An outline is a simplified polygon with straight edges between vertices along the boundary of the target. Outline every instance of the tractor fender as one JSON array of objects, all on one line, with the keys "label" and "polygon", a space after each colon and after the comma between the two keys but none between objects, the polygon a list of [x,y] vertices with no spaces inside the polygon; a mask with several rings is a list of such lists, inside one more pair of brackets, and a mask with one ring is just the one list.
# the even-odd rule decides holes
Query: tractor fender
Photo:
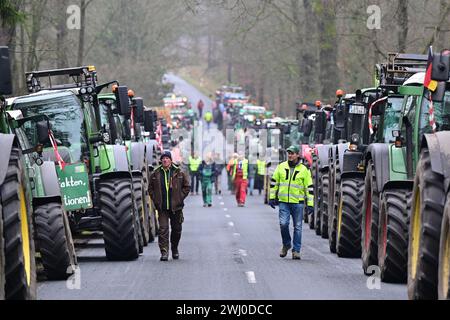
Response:
[{"label": "tractor fender", "polygon": [[137,171],[141,171],[144,169],[146,153],[146,146],[144,143],[140,142],[132,142],[131,145],[131,159],[130,163],[132,170]]},{"label": "tractor fender", "polygon": [[361,162],[363,158],[363,152],[359,151],[354,151],[346,150],[343,155],[343,159],[341,173],[348,172],[358,172],[358,166]]},{"label": "tractor fender", "polygon": [[344,155],[347,150],[348,150],[349,144],[347,143],[343,143],[336,145],[336,148],[337,154],[335,158],[335,160],[339,159],[340,173],[344,172]]},{"label": "tractor fender", "polygon": [[[128,171],[118,171],[116,172],[110,172],[102,174],[101,173],[98,177],[99,180],[118,179],[130,179],[130,184],[131,182],[132,176],[130,172]],[[96,184],[98,184],[98,181],[96,181]]]},{"label": "tractor fender", "polygon": [[50,203],[58,203],[62,204],[61,196],[51,196],[47,197],[37,197],[33,198],[32,202],[33,208],[36,208],[42,205],[44,205]]},{"label": "tractor fender", "polygon": [[434,134],[425,134],[422,140],[421,149],[428,148],[430,153],[431,163],[431,167],[432,171],[443,176],[444,178],[444,185],[445,191],[448,191],[450,187],[450,144],[447,142],[450,141],[450,131],[442,131]]},{"label": "tractor fender", "polygon": [[45,197],[61,197],[60,185],[59,180],[57,175],[55,163],[51,161],[45,161],[39,168],[41,175],[42,183],[44,191]]},{"label": "tractor fender", "polygon": [[1,148],[0,157],[0,185],[3,184],[4,180],[6,176],[9,164],[9,160],[12,148],[15,141],[15,135],[11,134],[0,134],[0,144]]},{"label": "tractor fender", "polygon": [[115,168],[114,169],[115,172],[129,172],[129,164],[125,146],[121,145],[113,145],[112,148],[113,153],[114,157]]},{"label": "tractor fender", "polygon": [[156,156],[157,141],[155,140],[151,140],[147,142],[146,143],[146,156],[148,165],[155,165],[157,161]]},{"label": "tractor fender", "polygon": [[319,169],[320,170],[328,169],[329,165],[328,160],[328,153],[331,147],[331,145],[319,145],[321,146],[317,146],[317,155],[318,159]]},{"label": "tractor fender", "polygon": [[390,178],[389,159],[389,145],[381,143],[373,143],[367,148],[365,159],[365,163],[366,167],[369,160],[372,159],[374,165],[377,184],[378,190],[382,190],[384,185],[388,182]]},{"label": "tractor fender", "polygon": [[357,178],[364,179],[365,176],[364,173],[357,171],[348,171],[341,174],[341,180],[345,179],[346,178]]},{"label": "tractor fender", "polygon": [[413,180],[396,180],[392,181],[389,181],[384,184],[381,190],[383,192],[386,190],[393,188],[398,188],[407,189],[412,191],[414,182]]}]

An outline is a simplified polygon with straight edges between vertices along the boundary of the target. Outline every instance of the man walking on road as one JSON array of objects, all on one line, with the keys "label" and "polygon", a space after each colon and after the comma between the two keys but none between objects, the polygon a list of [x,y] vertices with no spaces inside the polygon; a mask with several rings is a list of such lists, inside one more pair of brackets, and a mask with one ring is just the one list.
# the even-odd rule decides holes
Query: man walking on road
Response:
[{"label": "man walking on road", "polygon": [[[158,211],[159,233],[158,239],[161,255],[160,261],[168,261],[169,251],[169,233],[170,235],[170,242],[172,253],[172,258],[175,260],[179,259],[179,254],[178,247],[182,232],[182,224],[184,221],[183,209],[184,205],[184,201],[189,194],[190,189],[189,180],[185,173],[181,171],[178,167],[172,164],[172,156],[169,151],[165,151],[161,156],[162,165],[155,169],[150,178],[149,189],[150,196]],[[169,228],[169,223],[170,221],[171,234]]]},{"label": "man walking on road", "polygon": [[[272,177],[271,182],[270,196],[269,205],[275,209],[275,206],[279,205],[279,220],[283,245],[280,253],[280,257],[284,258],[292,247],[292,257],[295,261],[301,259],[300,253],[301,247],[302,233],[303,213],[305,201],[309,208],[313,207],[313,183],[310,170],[300,162],[300,149],[296,146],[292,146],[287,149],[288,157],[288,161],[281,163],[276,169]],[[293,246],[291,244],[291,237],[289,231],[289,225],[291,216],[292,216],[294,227],[293,242]]]}]

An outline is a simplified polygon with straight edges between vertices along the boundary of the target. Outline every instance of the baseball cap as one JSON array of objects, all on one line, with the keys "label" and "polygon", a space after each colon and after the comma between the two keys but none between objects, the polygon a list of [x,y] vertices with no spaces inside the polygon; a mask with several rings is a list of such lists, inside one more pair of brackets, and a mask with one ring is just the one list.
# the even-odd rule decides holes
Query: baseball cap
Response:
[{"label": "baseball cap", "polygon": [[291,146],[287,149],[287,152],[297,153],[297,155],[300,151],[298,146],[293,146],[295,145]]}]

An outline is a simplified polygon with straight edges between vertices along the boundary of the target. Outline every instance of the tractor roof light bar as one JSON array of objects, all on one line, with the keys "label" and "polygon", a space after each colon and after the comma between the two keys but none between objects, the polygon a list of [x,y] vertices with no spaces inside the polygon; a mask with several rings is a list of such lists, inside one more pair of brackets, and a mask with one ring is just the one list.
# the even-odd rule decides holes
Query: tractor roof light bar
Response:
[{"label": "tractor roof light bar", "polygon": [[[69,89],[85,87],[90,86],[96,87],[97,77],[96,70],[94,66],[86,66],[82,67],[50,70],[38,71],[26,72],[26,81],[29,93],[37,92],[44,90],[52,90]],[[66,76],[72,79],[72,83],[68,84],[52,84],[52,77],[56,77],[58,76]],[[43,78],[48,78],[48,87],[42,87],[40,79]]]}]

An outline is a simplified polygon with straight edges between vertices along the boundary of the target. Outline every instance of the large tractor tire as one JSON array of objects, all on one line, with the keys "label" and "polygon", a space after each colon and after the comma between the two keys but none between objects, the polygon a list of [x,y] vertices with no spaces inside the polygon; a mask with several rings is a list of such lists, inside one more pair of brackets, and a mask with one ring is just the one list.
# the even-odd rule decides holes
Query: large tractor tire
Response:
[{"label": "large tractor tire", "polygon": [[36,299],[36,277],[35,250],[33,238],[33,230],[31,200],[28,196],[26,189],[27,184],[20,150],[14,147],[11,152],[8,168],[4,182],[0,187],[0,206],[2,207],[3,227],[4,248],[5,266],[5,298],[9,300]]},{"label": "large tractor tire", "polygon": [[411,191],[407,189],[393,188],[384,191],[382,196],[381,209],[379,215],[378,250],[378,262],[381,272],[380,276],[383,282],[396,283],[406,283],[407,277],[408,235],[409,213],[411,209]]},{"label": "large tractor tire", "polygon": [[5,286],[5,262],[4,249],[3,228],[2,207],[0,202],[0,301],[3,301],[5,298],[5,290],[4,292]]},{"label": "large tractor tire", "polygon": [[337,223],[336,251],[338,256],[344,258],[361,258],[361,214],[363,202],[363,192],[364,180],[361,178],[343,178],[341,184],[341,192],[338,212]]},{"label": "large tractor tire", "polygon": [[37,247],[41,255],[42,263],[44,267],[44,271],[48,280],[65,280],[75,272],[77,261],[74,245],[68,219],[60,203],[50,203],[36,207],[34,212]]},{"label": "large tractor tire", "polygon": [[327,239],[328,239],[328,219],[329,213],[328,215],[329,205],[329,172],[327,171],[322,174],[321,179],[320,190],[318,191],[322,194],[321,198],[322,200],[320,204],[321,208],[320,230],[321,236],[322,238]]},{"label": "large tractor tire", "polygon": [[329,194],[332,195],[330,199],[329,205],[328,228],[328,236],[330,252],[332,253],[336,253],[337,229],[337,219],[339,207],[340,185],[340,171],[338,162],[336,162],[332,170],[333,172],[331,181],[329,185]]},{"label": "large tractor tire", "polygon": [[413,190],[413,200],[410,220],[408,254],[408,295],[410,299],[437,299],[438,267],[438,261],[441,227],[444,206],[445,196],[442,176],[433,172],[431,168],[431,158],[428,149],[424,149],[421,153],[417,166]]},{"label": "large tractor tire", "polygon": [[149,221],[150,225],[149,242],[150,243],[154,242],[157,239],[159,231],[159,226],[157,212],[152,201],[150,199],[149,205],[150,203],[150,217]]},{"label": "large tractor tire", "polygon": [[368,267],[378,265],[378,231],[379,209],[379,193],[377,184],[375,168],[372,160],[369,160],[366,173],[364,191],[363,199],[364,199],[362,214],[362,221],[361,226],[362,230],[361,234],[362,260],[362,265],[365,275],[372,275],[368,270]]},{"label": "large tractor tire", "polygon": [[438,298],[441,300],[450,300],[450,191],[447,194],[441,231],[441,236],[439,254],[438,281]]},{"label": "large tractor tire", "polygon": [[134,203],[132,195],[132,187],[131,180],[126,178],[118,178],[114,179],[106,179],[99,182],[99,191],[100,209],[102,217],[102,224],[106,255],[109,260],[116,261],[128,261],[137,259],[139,256],[139,232],[134,210]]},{"label": "large tractor tire", "polygon": [[144,179],[136,177],[133,179],[133,183],[134,195],[136,204],[137,214],[139,218],[140,231],[142,236],[142,244],[145,248],[148,245],[150,236],[149,211],[148,196],[148,192],[145,187]]},{"label": "large tractor tire", "polygon": [[322,179],[322,173],[316,167],[315,171],[316,173],[316,177],[314,180],[314,226],[316,235],[320,236],[321,234],[321,221],[322,217],[321,206],[323,193],[321,192],[320,183]]}]

